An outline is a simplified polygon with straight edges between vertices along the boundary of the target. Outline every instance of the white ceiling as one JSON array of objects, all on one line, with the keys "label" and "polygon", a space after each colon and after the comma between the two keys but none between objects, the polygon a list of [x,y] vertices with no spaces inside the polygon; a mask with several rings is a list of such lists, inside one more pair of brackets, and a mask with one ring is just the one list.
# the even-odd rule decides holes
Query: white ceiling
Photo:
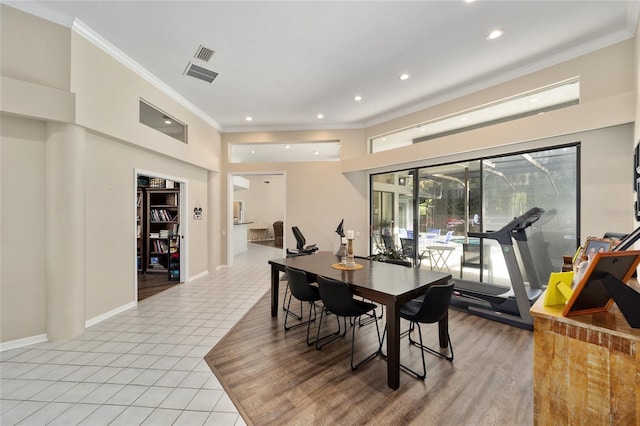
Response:
[{"label": "white ceiling", "polygon": [[[75,17],[193,105],[224,132],[364,127],[474,91],[632,37],[639,16],[640,0],[616,1],[483,1],[448,0],[444,1],[49,1],[3,1],[10,5],[70,27]],[[211,84],[183,75],[189,61],[220,74]],[[216,52],[209,63],[193,58],[200,44]],[[505,29],[503,37],[490,41],[485,36],[495,28]],[[401,73],[408,73],[411,77],[403,82],[398,78]],[[356,93],[364,98],[358,102],[353,99]]]}]

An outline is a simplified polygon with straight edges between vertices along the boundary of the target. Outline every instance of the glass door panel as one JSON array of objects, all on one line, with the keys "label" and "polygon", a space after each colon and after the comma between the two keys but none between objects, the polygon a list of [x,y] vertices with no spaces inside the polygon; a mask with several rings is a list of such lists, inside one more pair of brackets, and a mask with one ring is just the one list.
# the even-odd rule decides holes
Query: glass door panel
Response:
[{"label": "glass door panel", "polygon": [[540,278],[544,286],[550,273],[561,269],[562,255],[575,252],[577,243],[578,169],[578,146],[568,146],[483,160],[483,204],[485,221],[483,225],[487,231],[500,229],[515,217],[534,207],[544,208],[545,212],[539,221],[527,230],[528,244]]},{"label": "glass door panel", "polygon": [[480,231],[480,202],[481,198],[480,189],[480,160],[418,169],[419,181],[419,221],[420,235],[419,242],[420,250],[426,250],[431,253],[431,263],[423,262],[423,267],[432,266],[441,270],[451,271],[454,276],[459,276],[460,264],[464,248],[469,242],[468,231]]}]

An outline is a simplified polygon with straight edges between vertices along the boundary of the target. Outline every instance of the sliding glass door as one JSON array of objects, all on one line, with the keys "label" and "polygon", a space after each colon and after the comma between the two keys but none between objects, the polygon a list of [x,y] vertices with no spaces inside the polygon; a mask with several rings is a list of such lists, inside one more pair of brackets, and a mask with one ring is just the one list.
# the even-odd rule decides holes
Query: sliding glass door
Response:
[{"label": "sliding glass door", "polygon": [[562,255],[574,252],[577,246],[578,222],[579,145],[572,145],[462,162],[387,173],[372,176],[372,254],[378,247],[376,235],[390,234],[399,247],[400,239],[407,237],[414,240],[420,251],[431,255],[431,261],[422,261],[422,268],[434,267],[450,271],[454,277],[509,285],[510,281],[502,255],[502,247],[494,240],[476,238],[473,233],[494,231],[503,227],[515,217],[534,207],[545,209],[542,218],[527,231],[529,245],[538,273],[544,284],[550,272],[560,270]]}]

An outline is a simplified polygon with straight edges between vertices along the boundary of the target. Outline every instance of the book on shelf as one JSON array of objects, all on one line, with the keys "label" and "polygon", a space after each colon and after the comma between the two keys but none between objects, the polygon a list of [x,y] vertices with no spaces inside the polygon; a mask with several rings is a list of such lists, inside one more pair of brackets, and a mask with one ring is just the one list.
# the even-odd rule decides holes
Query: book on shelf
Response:
[{"label": "book on shelf", "polygon": [[154,252],[161,253],[167,253],[168,251],[168,245],[165,241],[159,240],[154,240],[153,245]]},{"label": "book on shelf", "polygon": [[155,222],[170,222],[177,221],[178,217],[177,211],[175,215],[170,211],[166,209],[152,209],[150,212],[151,220]]}]

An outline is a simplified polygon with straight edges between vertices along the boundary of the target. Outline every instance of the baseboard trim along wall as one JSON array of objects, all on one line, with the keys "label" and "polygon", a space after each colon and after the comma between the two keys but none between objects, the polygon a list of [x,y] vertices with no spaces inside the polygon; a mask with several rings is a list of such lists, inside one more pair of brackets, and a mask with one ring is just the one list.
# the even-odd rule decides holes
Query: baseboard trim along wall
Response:
[{"label": "baseboard trim along wall", "polygon": [[105,320],[134,307],[137,306],[137,302],[135,301],[121,306],[117,308],[95,317],[85,321],[85,328],[88,328]]},{"label": "baseboard trim along wall", "polygon": [[23,347],[39,343],[47,342],[48,338],[46,334],[39,335],[18,339],[6,342],[0,343],[0,352],[4,351]]},{"label": "baseboard trim along wall", "polygon": [[187,282],[189,282],[202,277],[209,275],[209,271],[207,270],[206,270],[202,272],[193,276],[189,277]]}]

